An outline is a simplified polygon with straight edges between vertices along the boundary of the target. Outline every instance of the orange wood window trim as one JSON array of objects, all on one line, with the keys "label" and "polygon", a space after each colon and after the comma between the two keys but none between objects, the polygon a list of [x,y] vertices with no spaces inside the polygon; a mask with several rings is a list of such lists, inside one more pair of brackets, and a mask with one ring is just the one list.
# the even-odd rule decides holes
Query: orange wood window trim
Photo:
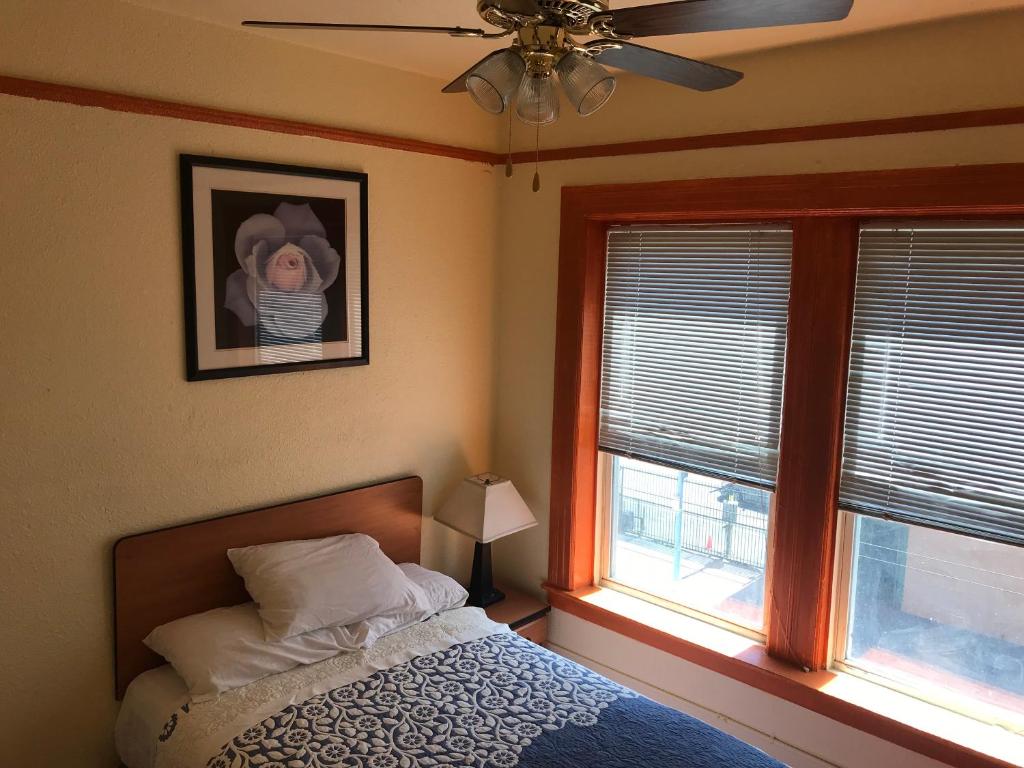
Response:
[{"label": "orange wood window trim", "polygon": [[794,253],[778,484],[766,610],[767,653],[795,668],[822,670],[829,658],[828,636],[837,525],[837,495],[856,259],[857,221],[867,217],[986,217],[1024,214],[1024,164],[998,165],[669,182],[563,189],[556,335],[548,586],[570,592],[594,585],[599,400],[606,235],[610,225],[644,222],[790,221],[794,227]]},{"label": "orange wood window trim", "polygon": [[563,209],[560,252],[568,256],[559,260],[559,294],[556,321],[556,374],[554,394],[554,412],[562,417],[553,434],[549,569],[549,581],[565,589],[575,589],[592,583],[595,565],[597,448],[600,377],[592,372],[600,370],[604,293],[606,226],[600,222],[588,221],[582,213]]},{"label": "orange wood window trim", "polygon": [[785,551],[786,557],[771,559],[766,637],[770,654],[813,670],[826,668],[829,660],[829,620],[831,607],[836,533],[838,529],[837,503],[856,270],[858,226],[850,217],[795,220],[786,363],[778,477],[769,551]]},{"label": "orange wood window trim", "polygon": [[[0,94],[134,113],[295,135],[311,136],[333,141],[374,146],[493,165],[505,165],[506,156],[500,153],[388,135],[136,96],[109,91],[4,75],[0,75]],[[541,162],[687,151],[704,149],[775,144],[1024,124],[1024,106],[947,113],[678,137],[664,139],[547,149],[540,152]],[[534,152],[519,152],[512,155],[513,164],[534,163]]]},{"label": "orange wood window trim", "polygon": [[761,647],[756,646],[737,656],[729,656],[652,627],[587,601],[585,597],[594,591],[593,587],[571,592],[547,586],[547,590],[552,607],[743,683],[841,723],[938,761],[961,768],[1019,768],[1012,764],[952,742],[826,692],[822,688],[836,678],[835,673],[824,671],[806,672],[776,660]]}]

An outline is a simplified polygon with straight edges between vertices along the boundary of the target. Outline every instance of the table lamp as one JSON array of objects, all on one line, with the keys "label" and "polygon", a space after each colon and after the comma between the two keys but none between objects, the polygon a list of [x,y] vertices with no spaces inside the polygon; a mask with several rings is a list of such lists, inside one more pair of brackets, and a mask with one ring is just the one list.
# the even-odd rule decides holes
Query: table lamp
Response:
[{"label": "table lamp", "polygon": [[474,539],[476,543],[467,605],[485,607],[501,601],[506,596],[493,586],[491,544],[496,539],[536,526],[537,521],[510,480],[489,473],[465,478],[433,519],[438,522]]}]

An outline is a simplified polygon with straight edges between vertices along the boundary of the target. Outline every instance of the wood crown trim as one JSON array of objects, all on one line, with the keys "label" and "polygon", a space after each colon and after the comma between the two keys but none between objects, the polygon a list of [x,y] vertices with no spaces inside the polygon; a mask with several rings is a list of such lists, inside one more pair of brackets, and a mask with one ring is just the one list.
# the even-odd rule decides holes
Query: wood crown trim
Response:
[{"label": "wood crown trim", "polygon": [[[103,90],[4,75],[0,75],[0,94],[136,114],[149,115],[293,135],[309,136],[337,142],[372,146],[498,166],[506,162],[506,154],[384,134],[346,129],[332,126],[143,97]],[[544,162],[690,151],[694,150],[816,141],[1024,124],[1024,106],[946,113],[667,138],[662,139],[557,148],[539,151],[539,160]],[[512,153],[513,164],[534,163],[538,156],[534,151]]]},{"label": "wood crown trim", "polygon": [[491,152],[389,135],[340,128],[331,126],[136,96],[108,91],[0,75],[0,94],[92,107],[127,113],[155,116],[277,133],[312,137],[343,143],[364,145],[493,165],[503,164],[506,158]]},{"label": "wood crown trim", "polygon": [[[1024,123],[1024,107],[1008,107],[935,114],[735,132],[730,132],[651,140],[547,149],[539,152],[539,160],[543,162],[676,152],[706,149],[816,141],[941,131],[1020,124]],[[531,151],[512,153],[513,164],[532,163],[538,155]]]}]

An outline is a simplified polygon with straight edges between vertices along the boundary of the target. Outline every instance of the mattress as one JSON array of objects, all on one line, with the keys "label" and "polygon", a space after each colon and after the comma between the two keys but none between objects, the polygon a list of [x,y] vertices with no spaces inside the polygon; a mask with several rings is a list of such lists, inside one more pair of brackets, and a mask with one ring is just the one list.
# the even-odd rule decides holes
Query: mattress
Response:
[{"label": "mattress", "polygon": [[169,664],[139,675],[129,687],[121,705],[115,728],[115,745],[123,764],[129,768],[151,768],[155,765],[157,749],[166,727],[170,727],[176,719],[178,710],[188,706],[189,697],[185,683]]},{"label": "mattress", "polygon": [[377,641],[372,647],[269,677],[204,703],[190,704],[182,682],[166,667],[139,676],[128,689],[117,725],[117,747],[127,768],[397,768],[473,766],[480,768],[592,768],[597,765],[614,768],[782,768],[780,762],[704,723],[663,706],[536,645],[487,619],[482,610],[462,607]]}]

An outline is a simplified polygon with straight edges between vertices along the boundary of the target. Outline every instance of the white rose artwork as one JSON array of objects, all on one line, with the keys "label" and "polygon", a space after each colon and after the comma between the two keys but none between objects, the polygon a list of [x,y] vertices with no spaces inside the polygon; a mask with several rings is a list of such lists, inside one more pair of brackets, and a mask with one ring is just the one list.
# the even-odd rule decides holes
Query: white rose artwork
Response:
[{"label": "white rose artwork", "polygon": [[326,239],[326,230],[309,205],[281,203],[273,215],[257,214],[244,221],[235,236],[235,253],[241,268],[228,277],[225,304],[246,327],[261,326],[273,336],[284,339],[303,339],[315,334],[326,318],[328,307],[324,292],[337,279],[342,258]]},{"label": "white rose artwork", "polygon": [[368,256],[368,179],[365,173],[182,154],[180,161],[182,187],[183,273],[185,285],[186,375],[190,381],[369,365]]}]

